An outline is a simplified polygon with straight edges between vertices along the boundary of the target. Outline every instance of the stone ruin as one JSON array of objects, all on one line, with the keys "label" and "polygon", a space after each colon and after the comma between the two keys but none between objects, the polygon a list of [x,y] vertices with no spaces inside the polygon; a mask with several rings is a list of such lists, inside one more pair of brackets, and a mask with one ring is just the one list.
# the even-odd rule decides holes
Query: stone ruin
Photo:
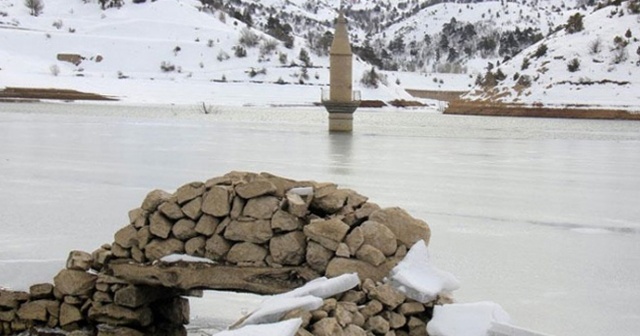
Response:
[{"label": "stone ruin", "polygon": [[[35,284],[26,292],[0,290],[0,335],[15,335],[26,331],[36,335],[97,335],[101,336],[186,335],[185,325],[189,323],[189,303],[185,296],[201,296],[203,289],[233,290],[263,294],[284,293],[320,276],[332,277],[356,271],[361,281],[357,288],[324,300],[324,306],[314,311],[293,310],[283,318],[300,317],[304,321],[297,335],[386,335],[426,335],[426,323],[431,317],[434,305],[449,300],[440,296],[432,302],[422,303],[409,299],[382,280],[418,240],[429,242],[430,230],[425,222],[414,218],[400,208],[381,208],[353,190],[338,188],[336,184],[292,180],[265,173],[232,172],[205,182],[193,182],[180,187],[172,194],[159,190],[150,191],[139,208],[129,211],[130,223],[115,233],[113,243],[103,245],[92,253],[72,251],[63,270],[54,277],[53,283]],[[204,258],[211,262],[162,262],[163,257],[178,254]]]}]

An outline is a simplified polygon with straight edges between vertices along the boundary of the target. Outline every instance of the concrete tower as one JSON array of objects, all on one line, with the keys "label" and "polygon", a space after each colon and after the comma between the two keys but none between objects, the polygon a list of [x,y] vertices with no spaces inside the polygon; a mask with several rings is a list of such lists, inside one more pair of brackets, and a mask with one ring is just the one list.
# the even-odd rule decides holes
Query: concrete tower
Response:
[{"label": "concrete tower", "polygon": [[351,132],[353,128],[353,114],[359,105],[360,101],[359,92],[352,91],[352,60],[353,56],[349,40],[347,28],[347,22],[341,11],[336,22],[334,38],[330,50],[330,85],[328,98],[323,90],[322,102],[329,114],[329,131],[347,132]]}]

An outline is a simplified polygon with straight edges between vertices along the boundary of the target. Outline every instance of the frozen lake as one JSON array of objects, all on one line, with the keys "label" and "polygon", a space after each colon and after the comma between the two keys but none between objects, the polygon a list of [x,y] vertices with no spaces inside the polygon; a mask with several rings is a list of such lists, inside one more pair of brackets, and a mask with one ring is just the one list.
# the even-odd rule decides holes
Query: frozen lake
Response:
[{"label": "frozen lake", "polygon": [[[330,181],[354,189],[382,206],[399,206],[429,223],[433,231],[430,248],[435,265],[456,275],[463,285],[455,295],[460,302],[488,300],[500,303],[518,325],[556,335],[636,335],[640,329],[640,127],[639,122],[445,116],[434,112],[361,110],[355,114],[353,135],[327,133],[326,113],[321,108],[218,108],[212,116],[199,114],[196,107],[126,107],[109,105],[55,104],[0,104],[0,286],[25,289],[31,283],[49,281],[62,266],[70,249],[92,250],[112,240],[115,232],[127,223],[127,211],[138,206],[148,191],[159,188],[171,191],[189,181],[201,181],[234,170],[265,171],[292,178]],[[193,314],[204,314],[203,305],[195,305]]]}]

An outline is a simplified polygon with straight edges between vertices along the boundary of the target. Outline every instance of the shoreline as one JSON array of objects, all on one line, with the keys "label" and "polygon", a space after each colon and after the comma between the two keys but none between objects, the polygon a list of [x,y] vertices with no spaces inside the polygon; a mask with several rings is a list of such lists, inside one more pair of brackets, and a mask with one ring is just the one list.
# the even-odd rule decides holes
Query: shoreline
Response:
[{"label": "shoreline", "polygon": [[459,101],[451,101],[448,106],[442,113],[446,115],[464,115],[487,116],[517,117],[552,118],[575,119],[621,120],[640,120],[640,113],[633,113],[625,109],[589,108],[577,106],[558,107],[532,106],[513,104]]}]

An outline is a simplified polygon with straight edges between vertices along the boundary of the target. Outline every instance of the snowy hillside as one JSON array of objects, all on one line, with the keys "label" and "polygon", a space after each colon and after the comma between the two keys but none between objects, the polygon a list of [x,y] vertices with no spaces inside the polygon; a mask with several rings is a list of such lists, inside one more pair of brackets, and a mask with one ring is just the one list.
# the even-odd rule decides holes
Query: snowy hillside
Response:
[{"label": "snowy hillside", "polygon": [[631,10],[628,2],[624,2],[619,6],[607,6],[580,19],[576,16],[572,19],[573,23],[527,49],[509,61],[485,73],[473,91],[463,98],[473,101],[486,101],[537,106],[601,107],[606,108],[640,111],[640,28],[640,14]]},{"label": "snowy hillside", "polygon": [[[187,0],[164,0],[138,4],[126,1],[120,8],[101,9],[99,3],[62,0],[45,0],[40,14],[35,17],[21,0],[0,0],[0,87],[63,88],[108,95],[128,102],[196,104],[200,102],[229,105],[310,104],[320,101],[320,89],[328,83],[328,57],[312,53],[301,37],[293,36],[289,46],[273,37],[253,28],[221,11],[208,7],[203,9],[202,2]],[[361,62],[354,62],[354,88],[361,90],[363,99],[393,100],[410,97],[393,82],[371,89],[358,87],[360,75],[371,66]],[[82,59],[68,61],[60,60],[61,54],[68,54]],[[331,14],[327,10],[322,18],[328,20]]]}]

